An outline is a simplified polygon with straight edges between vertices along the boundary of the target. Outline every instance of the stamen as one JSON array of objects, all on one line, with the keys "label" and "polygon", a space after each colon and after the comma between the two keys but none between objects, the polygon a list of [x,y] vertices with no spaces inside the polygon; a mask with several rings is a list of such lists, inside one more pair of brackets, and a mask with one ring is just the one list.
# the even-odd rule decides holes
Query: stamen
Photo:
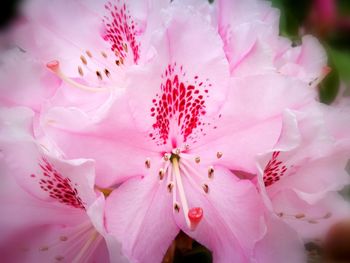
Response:
[{"label": "stamen", "polygon": [[107,58],[107,54],[103,51],[101,51],[101,55],[105,58]]},{"label": "stamen", "polygon": [[212,178],[214,174],[214,170],[213,166],[210,166],[208,169],[208,178],[211,179]]},{"label": "stamen", "polygon": [[301,213],[298,214],[297,215],[296,213],[295,218],[300,219],[304,218],[305,216],[305,214]]},{"label": "stamen", "polygon": [[88,57],[92,58],[92,53],[88,50],[87,49],[86,53],[88,56]]},{"label": "stamen", "polygon": [[162,167],[159,171],[159,176],[160,180],[163,180],[165,172],[163,168]]},{"label": "stamen", "polygon": [[220,159],[222,157],[223,153],[221,152],[217,152],[217,158]]},{"label": "stamen", "polygon": [[165,153],[163,157],[165,161],[168,161],[170,158],[170,154],[169,153]]},{"label": "stamen", "polygon": [[331,214],[333,213],[329,212],[323,216],[323,219],[327,219],[331,217],[333,215]]},{"label": "stamen", "polygon": [[117,60],[115,62],[117,66],[120,66],[120,62],[121,61]]},{"label": "stamen", "polygon": [[86,65],[87,65],[87,61],[85,57],[82,55],[81,54],[80,58],[83,64]]},{"label": "stamen", "polygon": [[180,173],[180,169],[179,165],[178,158],[176,155],[173,159],[172,157],[172,162],[174,170],[175,179],[178,190],[180,196],[180,200],[182,205],[182,211],[183,211],[186,223],[190,230],[194,230],[200,221],[203,215],[203,211],[202,209],[198,207],[189,209],[184,189],[182,182],[182,179]]},{"label": "stamen", "polygon": [[128,52],[128,47],[126,43],[124,43],[123,46],[124,51],[127,52]]},{"label": "stamen", "polygon": [[149,169],[151,165],[150,159],[148,157],[145,162],[146,169],[147,167]]},{"label": "stamen", "polygon": [[96,71],[96,74],[100,81],[101,79],[102,81],[102,76],[100,72],[98,71]]},{"label": "stamen", "polygon": [[110,77],[110,73],[108,69],[105,69],[104,71],[105,75],[109,78]]},{"label": "stamen", "polygon": [[180,209],[179,205],[176,201],[174,204],[174,209],[178,214],[180,210]]},{"label": "stamen", "polygon": [[182,152],[181,151],[179,148],[175,148],[177,149],[173,150],[173,153],[177,155],[178,155]]},{"label": "stamen", "polygon": [[180,199],[183,209],[182,209],[184,213],[186,222],[189,228],[191,228],[191,221],[189,220],[188,213],[189,210],[185,194],[184,189],[182,184],[182,180],[180,175],[179,164],[177,159],[176,157],[172,159],[172,161],[174,169],[175,178],[176,182],[180,197]]},{"label": "stamen", "polygon": [[207,184],[203,184],[202,189],[203,187],[204,192],[207,193],[209,192],[209,186]]},{"label": "stamen", "polygon": [[98,232],[96,231],[94,231],[90,237],[86,242],[75,258],[73,259],[72,263],[79,263],[83,257],[86,251],[88,251],[92,243],[100,236]]},{"label": "stamen", "polygon": [[59,61],[55,60],[51,61],[46,64],[47,68],[48,68],[60,78],[68,84],[72,86],[86,91],[95,92],[107,91],[110,89],[106,88],[94,88],[86,86],[75,81],[69,78],[65,75],[63,73],[60,69]]},{"label": "stamen", "polygon": [[43,246],[38,249],[41,251],[48,251],[49,249],[49,247],[47,246]]},{"label": "stamen", "polygon": [[68,240],[68,237],[66,236],[61,236],[59,237],[60,241],[64,241],[63,242]]},{"label": "stamen", "polygon": [[174,183],[172,182],[170,182],[167,186],[169,193],[171,193],[174,186]]},{"label": "stamen", "polygon": [[200,157],[196,157],[195,160],[196,163],[200,163]]},{"label": "stamen", "polygon": [[59,255],[57,256],[55,256],[55,260],[60,261],[61,261],[65,258],[63,256]]},{"label": "stamen", "polygon": [[80,76],[83,77],[84,73],[83,74],[83,70],[80,65],[79,67],[78,65],[78,71]]}]

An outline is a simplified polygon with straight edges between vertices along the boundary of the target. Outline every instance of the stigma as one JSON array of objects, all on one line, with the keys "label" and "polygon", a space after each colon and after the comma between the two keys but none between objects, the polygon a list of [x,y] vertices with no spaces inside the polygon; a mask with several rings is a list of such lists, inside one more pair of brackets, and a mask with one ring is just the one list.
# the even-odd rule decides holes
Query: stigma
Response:
[{"label": "stigma", "polygon": [[[71,78],[70,78],[63,73],[60,67],[60,64],[58,60],[54,60],[47,63],[46,66],[49,69],[61,79],[66,83],[71,86],[85,91],[94,92],[108,91],[109,90],[108,88],[100,87],[90,87],[77,82]],[[80,67],[79,72],[82,72],[82,70]]]}]

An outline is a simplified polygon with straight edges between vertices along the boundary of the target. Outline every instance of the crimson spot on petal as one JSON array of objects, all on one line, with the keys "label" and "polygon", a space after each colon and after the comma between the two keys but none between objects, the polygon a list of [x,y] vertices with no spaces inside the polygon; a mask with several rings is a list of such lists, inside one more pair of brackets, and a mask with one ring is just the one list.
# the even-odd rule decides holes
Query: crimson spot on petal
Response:
[{"label": "crimson spot on petal", "polygon": [[160,86],[160,91],[152,101],[152,106],[150,109],[150,116],[154,118],[155,121],[152,126],[155,132],[150,133],[150,137],[159,145],[165,145],[169,139],[173,140],[173,136],[181,135],[183,143],[190,139],[194,142],[198,136],[198,133],[205,135],[202,128],[198,129],[200,127],[204,126],[205,124],[203,117],[206,113],[206,100],[209,96],[205,92],[207,86],[209,86],[207,82],[198,81],[198,75],[191,79],[187,77],[183,67],[177,67],[175,62],[173,65],[169,64],[162,75],[162,82]]},{"label": "crimson spot on petal", "polygon": [[37,178],[39,177],[38,182],[40,187],[43,191],[47,192],[50,197],[57,200],[61,203],[71,206],[75,208],[85,209],[82,199],[78,196],[78,191],[73,185],[70,179],[62,176],[62,174],[58,171],[55,168],[46,158],[42,158],[38,165],[41,169],[42,173],[41,177],[33,174],[30,175],[31,178]]},{"label": "crimson spot on petal", "polygon": [[279,151],[275,151],[274,153],[273,151],[272,157],[269,161],[264,170],[264,173],[263,178],[265,186],[267,187],[280,180],[285,174],[287,170],[287,166],[281,161],[278,158],[280,154],[280,152]]},{"label": "crimson spot on petal", "polygon": [[108,2],[105,7],[109,14],[108,16],[104,16],[104,23],[106,28],[106,32],[103,38],[111,43],[111,49],[121,61],[125,61],[128,56],[130,50],[133,55],[133,60],[136,64],[140,56],[139,51],[140,45],[136,38],[137,33],[136,29],[136,25],[125,2],[118,0],[119,1],[114,1],[115,3]]}]

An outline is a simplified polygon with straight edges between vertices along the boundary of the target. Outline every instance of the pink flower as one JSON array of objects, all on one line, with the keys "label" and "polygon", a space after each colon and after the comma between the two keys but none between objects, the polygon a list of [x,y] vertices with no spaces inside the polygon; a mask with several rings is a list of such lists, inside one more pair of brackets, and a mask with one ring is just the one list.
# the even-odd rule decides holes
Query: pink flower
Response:
[{"label": "pink flower", "polygon": [[[332,116],[332,129],[342,133],[346,128],[347,124],[342,120],[338,110],[319,105],[304,112],[292,111],[286,111],[281,136],[273,149],[260,158],[260,172],[258,180],[262,195],[267,205],[271,210],[296,229],[302,237],[309,238],[322,237],[330,225],[346,215],[348,205],[337,196],[335,192],[342,189],[344,185],[349,184],[349,176],[345,169],[349,156],[349,148],[348,139],[345,140],[328,128],[327,118],[326,114],[333,112],[338,112],[338,117]],[[335,119],[339,123],[334,123]]]},{"label": "pink flower", "polygon": [[285,38],[279,36],[279,11],[271,7],[271,3],[267,1],[261,1],[251,0],[245,1],[217,0],[217,4],[218,30],[224,42],[224,47],[226,55],[230,63],[231,74],[235,76],[249,75],[257,73],[278,72],[282,74],[292,76],[304,81],[314,87],[317,85],[328,72],[326,66],[327,60],[326,53],[319,43],[318,40],[310,36],[304,36],[302,40],[302,45],[293,47],[291,41]]},{"label": "pink flower", "polygon": [[76,262],[88,262],[96,260],[109,263],[109,252],[111,256],[111,262],[126,262],[124,258],[118,254],[120,250],[120,246],[116,239],[106,233],[103,220],[104,196],[96,194],[94,190],[94,169],[92,161],[79,159],[67,161],[61,160],[47,152],[47,148],[33,139],[30,131],[32,112],[23,108],[15,108],[11,109],[1,109],[0,135],[1,159],[1,180],[2,186],[0,190],[2,215],[0,222],[2,236],[0,250],[2,260],[9,262],[49,262],[53,261]]},{"label": "pink flower", "polygon": [[[89,257],[86,246],[100,245],[117,253],[112,259],[119,261],[119,239],[124,253],[132,262],[160,262],[171,242],[181,230],[210,249],[216,262],[280,262],[288,250],[290,262],[300,262],[302,251],[300,235],[315,216],[329,218],[330,192],[337,190],[347,182],[343,169],[347,149],[334,145],[333,138],[346,141],[348,136],[339,134],[340,129],[330,130],[331,135],[324,131],[330,124],[331,115],[324,124],[320,122],[315,86],[326,73],[324,52],[315,39],[305,36],[302,46],[293,48],[290,41],[278,36],[278,12],[263,1],[218,1],[213,5],[197,1],[115,1],[101,5],[93,1],[53,1],[51,5],[44,5],[42,0],[27,3],[24,24],[14,30],[18,44],[37,60],[32,64],[50,73],[50,82],[38,81],[39,88],[32,101],[25,101],[16,93],[1,97],[1,102],[8,106],[23,104],[36,110],[34,134],[23,131],[24,127],[4,134],[5,168],[16,175],[17,183],[42,203],[59,205],[55,212],[62,215],[62,208],[78,211],[79,219],[67,218],[72,235],[85,222],[89,227],[87,236],[79,236],[76,255]],[[72,196],[68,199],[51,191],[53,182],[59,181]],[[281,253],[270,253],[282,234],[287,239]],[[288,209],[286,215],[303,220],[302,225],[286,220],[278,208]],[[100,191],[111,187],[114,191],[106,198],[94,192],[94,183]],[[315,175],[302,176],[306,169],[314,169],[319,179],[314,185]],[[48,96],[41,94],[46,82],[53,89]],[[21,122],[21,113],[7,118]],[[56,235],[58,225],[49,223]],[[24,150],[17,157],[13,155],[19,148]],[[35,77],[37,73],[29,67],[25,66]],[[15,157],[23,160],[18,166]],[[46,174],[55,179],[45,180]],[[335,180],[333,172],[340,172]],[[49,214],[46,219],[57,219]],[[96,166],[96,183],[93,175]],[[28,221],[36,223],[37,217]]]},{"label": "pink flower", "polygon": [[263,237],[265,231],[262,226],[264,209],[254,185],[248,180],[241,180],[232,173],[239,175],[241,171],[256,174],[255,156],[272,148],[280,134],[282,113],[285,108],[302,109],[307,105],[314,102],[314,91],[303,82],[271,71],[261,75],[252,74],[239,78],[230,78],[230,70],[222,45],[221,39],[212,24],[191,6],[186,7],[176,1],[171,7],[162,11],[160,19],[162,26],[154,32],[152,45],[157,52],[147,64],[140,66],[132,66],[126,74],[126,89],[115,101],[100,120],[91,120],[88,115],[75,108],[56,107],[49,109],[41,120],[46,133],[57,143],[68,158],[84,157],[96,159],[97,184],[101,187],[108,187],[124,182],[107,198],[106,217],[108,231],[123,241],[123,250],[132,260],[146,262],[158,262],[180,229],[203,244],[213,251],[215,261],[222,262],[230,258],[238,262],[247,262],[252,254],[255,243]]}]

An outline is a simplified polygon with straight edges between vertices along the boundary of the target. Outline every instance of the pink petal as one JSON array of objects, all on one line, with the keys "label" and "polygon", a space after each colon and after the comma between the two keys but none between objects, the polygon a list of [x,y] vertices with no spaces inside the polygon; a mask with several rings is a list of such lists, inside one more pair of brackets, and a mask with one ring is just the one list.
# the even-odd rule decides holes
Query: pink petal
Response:
[{"label": "pink petal", "polygon": [[167,188],[164,182],[160,182],[156,176],[145,176],[147,177],[130,179],[113,192],[107,200],[106,207],[106,223],[108,231],[117,238],[123,241],[123,251],[132,261],[153,262],[160,262],[165,254],[172,241],[175,237],[179,230],[175,223],[173,218],[172,195],[168,193]]},{"label": "pink petal", "polygon": [[266,216],[266,232],[263,238],[256,243],[254,250],[254,257],[257,263],[285,262],[287,263],[304,262],[306,261],[304,247],[302,242],[296,232],[281,220],[275,217],[271,216]]},{"label": "pink petal", "polygon": [[261,226],[263,213],[262,214],[263,207],[256,189],[250,181],[237,179],[232,173],[221,167],[215,167],[215,173],[213,179],[208,181],[209,190],[207,194],[203,193],[202,187],[194,188],[192,184],[184,176],[184,186],[188,202],[190,207],[201,207],[203,210],[203,218],[194,231],[189,230],[184,221],[184,217],[180,206],[180,213],[175,215],[176,221],[187,234],[205,246],[213,252],[214,262],[225,262],[229,258],[236,262],[248,262],[249,257],[255,242],[262,237],[262,230]]}]

